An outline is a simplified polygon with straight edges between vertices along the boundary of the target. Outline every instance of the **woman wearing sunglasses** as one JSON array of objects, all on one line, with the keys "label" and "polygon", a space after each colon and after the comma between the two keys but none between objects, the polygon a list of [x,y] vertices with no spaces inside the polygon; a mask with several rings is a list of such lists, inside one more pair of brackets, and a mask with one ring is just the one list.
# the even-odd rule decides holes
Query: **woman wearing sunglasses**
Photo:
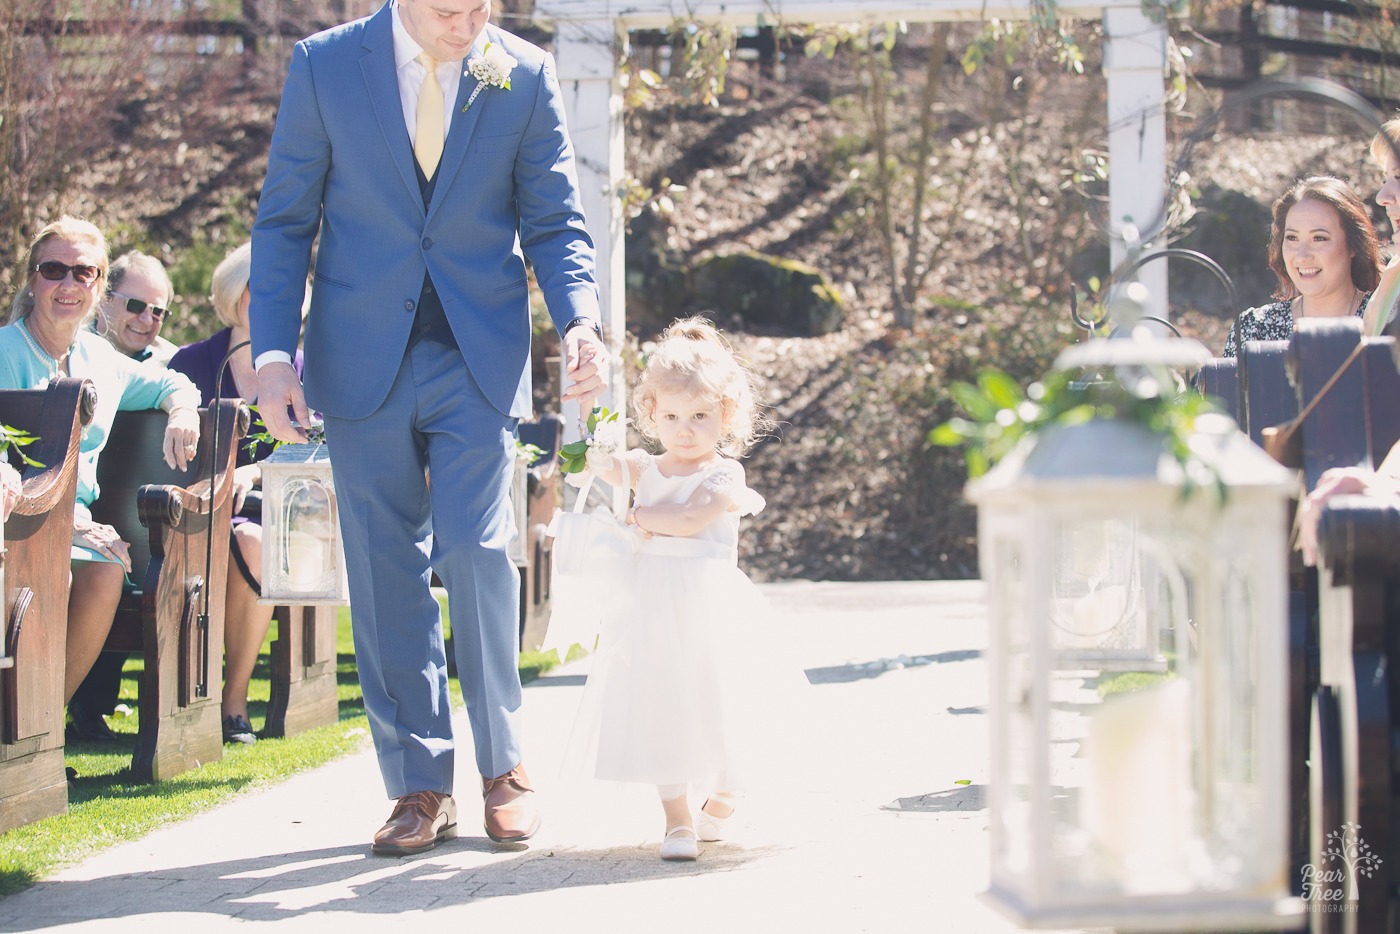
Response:
[{"label": "woman wearing sunglasses", "polygon": [[166,366],[178,347],[159,334],[174,296],[173,286],[164,265],[153,256],[134,250],[122,255],[112,262],[108,272],[106,299],[100,304],[97,328],[119,351],[136,360]]},{"label": "woman wearing sunglasses", "polygon": [[65,674],[65,702],[70,698],[100,652],[112,624],[126,574],[131,570],[128,546],[111,526],[93,522],[88,508],[97,496],[96,469],[117,411],[161,408],[170,414],[163,442],[165,460],[171,467],[186,471],[195,458],[199,427],[199,392],[185,376],[170,370],[142,365],[120,353],[87,327],[105,290],[108,265],[106,240],[99,229],[87,221],[66,216],[45,226],[32,242],[25,264],[26,275],[13,303],[8,324],[0,329],[0,389],[42,388],[52,379],[67,377],[91,380],[97,391],[97,407],[80,443]]}]

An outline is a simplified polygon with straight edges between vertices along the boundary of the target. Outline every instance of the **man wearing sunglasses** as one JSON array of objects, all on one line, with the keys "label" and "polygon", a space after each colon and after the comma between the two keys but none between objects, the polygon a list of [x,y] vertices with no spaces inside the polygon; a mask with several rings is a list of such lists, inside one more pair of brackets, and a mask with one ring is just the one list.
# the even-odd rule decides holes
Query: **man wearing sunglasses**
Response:
[{"label": "man wearing sunglasses", "polygon": [[[178,347],[159,334],[174,293],[170,277],[161,262],[148,254],[132,250],[110,264],[107,281],[108,292],[90,326],[105,337],[118,351],[133,359],[165,367]],[[98,658],[69,703],[70,722],[66,732],[69,739],[93,742],[116,742],[119,738],[104,720],[114,712],[119,699],[120,684],[126,653],[104,652]]]},{"label": "man wearing sunglasses", "polygon": [[101,306],[96,328],[122,353],[139,361],[150,361],[165,367],[178,347],[159,334],[174,296],[173,286],[165,267],[154,257],[139,251],[130,251],[112,262],[108,276],[108,294]]}]

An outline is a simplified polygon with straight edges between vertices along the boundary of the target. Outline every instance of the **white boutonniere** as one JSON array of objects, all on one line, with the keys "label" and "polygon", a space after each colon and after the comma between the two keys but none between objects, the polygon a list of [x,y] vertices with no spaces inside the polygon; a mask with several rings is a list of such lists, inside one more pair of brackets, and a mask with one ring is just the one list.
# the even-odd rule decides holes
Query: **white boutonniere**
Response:
[{"label": "white boutonniere", "polygon": [[518,61],[507,53],[503,49],[488,42],[483,50],[483,54],[469,60],[464,75],[477,79],[478,83],[462,109],[463,113],[467,112],[483,89],[487,87],[499,88],[507,91],[511,89],[510,72],[518,65]]}]

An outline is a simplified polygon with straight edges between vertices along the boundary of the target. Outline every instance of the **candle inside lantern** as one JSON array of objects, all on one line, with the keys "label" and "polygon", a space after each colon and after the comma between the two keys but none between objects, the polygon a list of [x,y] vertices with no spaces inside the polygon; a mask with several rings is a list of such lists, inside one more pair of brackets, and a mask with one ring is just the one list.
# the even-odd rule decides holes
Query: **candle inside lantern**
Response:
[{"label": "candle inside lantern", "polygon": [[288,532],[286,543],[285,565],[288,584],[298,590],[312,590],[317,588],[326,571],[326,545],[315,535],[304,531],[292,530]]},{"label": "candle inside lantern", "polygon": [[1096,841],[1106,864],[1128,889],[1146,892],[1169,892],[1190,886],[1188,843],[1192,835],[1191,801],[1190,685],[1178,678],[1170,682],[1110,696],[1090,713],[1086,743],[1090,769],[1085,793],[1083,822]]}]

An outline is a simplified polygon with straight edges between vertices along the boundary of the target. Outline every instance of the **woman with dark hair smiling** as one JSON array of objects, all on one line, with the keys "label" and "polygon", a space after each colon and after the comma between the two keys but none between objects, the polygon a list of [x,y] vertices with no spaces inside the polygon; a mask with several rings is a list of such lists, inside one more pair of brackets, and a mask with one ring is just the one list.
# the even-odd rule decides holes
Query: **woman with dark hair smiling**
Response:
[{"label": "woman with dark hair smiling", "polygon": [[1223,351],[1225,357],[1235,357],[1242,340],[1285,340],[1292,335],[1294,320],[1303,317],[1339,317],[1363,315],[1371,292],[1379,283],[1381,266],[1378,240],[1362,201],[1347,183],[1330,176],[1314,176],[1296,183],[1274,203],[1268,264],[1280,283],[1273,303],[1243,311],[1232,328]]}]

